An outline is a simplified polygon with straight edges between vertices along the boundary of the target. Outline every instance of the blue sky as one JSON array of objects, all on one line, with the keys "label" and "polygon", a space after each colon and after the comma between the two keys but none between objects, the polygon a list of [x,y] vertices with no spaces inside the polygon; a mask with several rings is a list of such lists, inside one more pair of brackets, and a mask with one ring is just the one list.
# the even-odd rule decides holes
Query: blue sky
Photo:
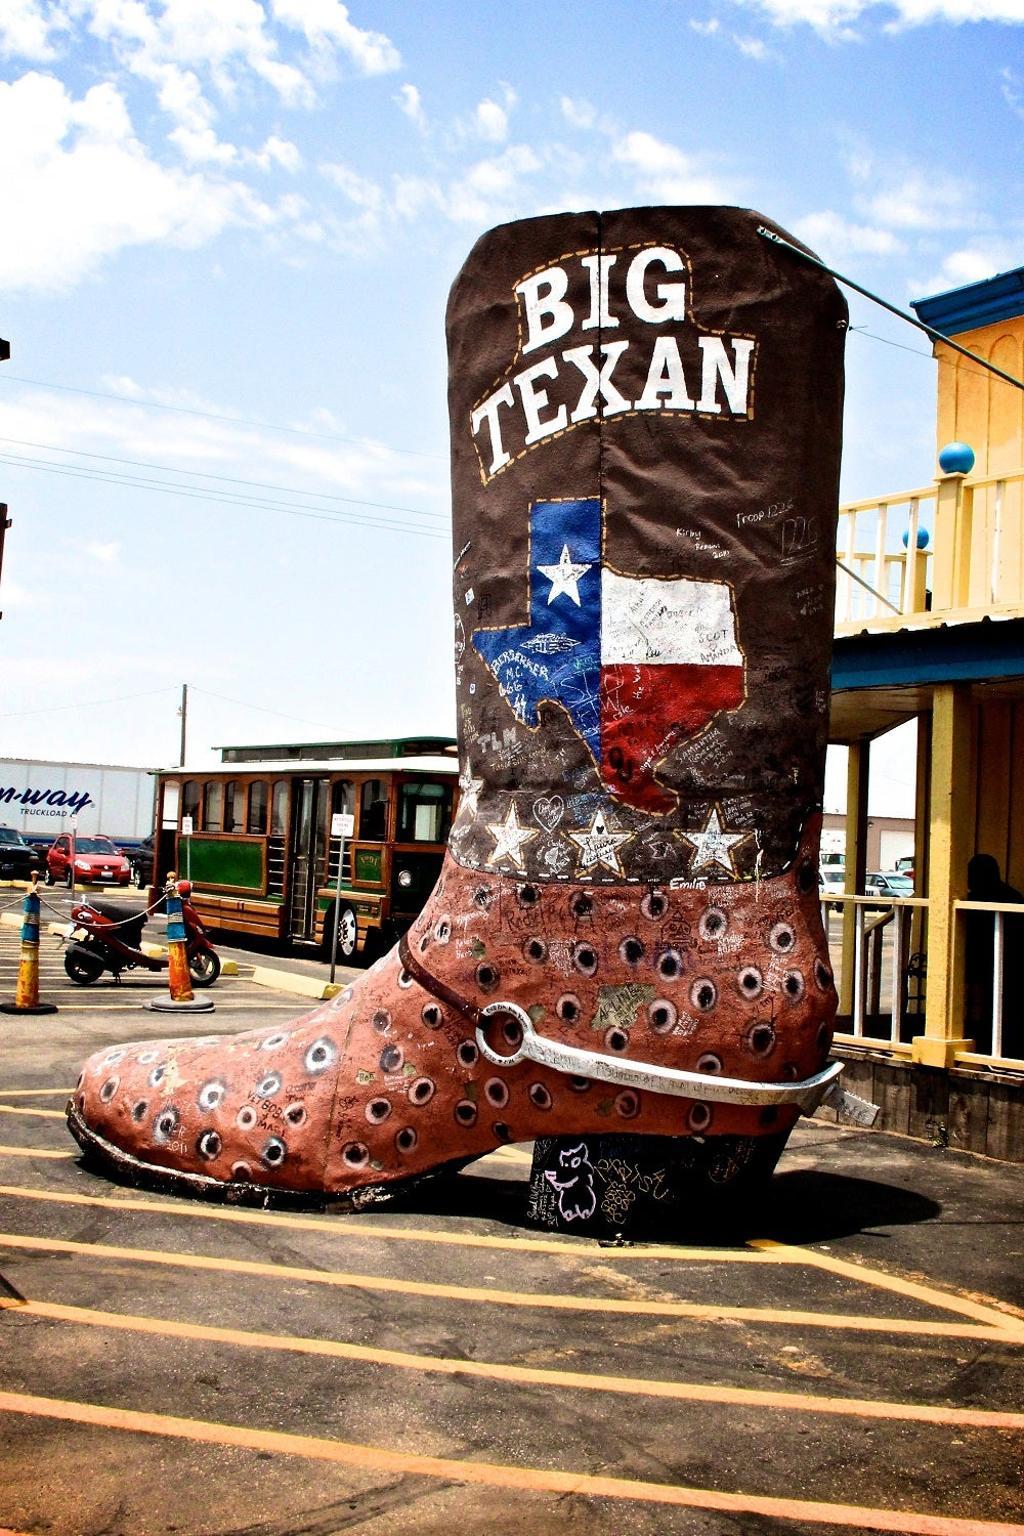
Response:
[{"label": "blue sky", "polygon": [[[498,222],[545,211],[659,202],[730,202],[755,207],[805,238],[826,260],[900,304],[1022,263],[1023,0],[664,0],[343,5],[333,0],[7,0],[0,13],[0,332],[13,347],[0,372],[0,493],[13,517],[0,593],[0,755],[157,764],[176,760],[178,688],[190,682],[190,760],[219,743],[453,728],[444,303],[449,285],[479,233]],[[851,498],[924,484],[934,474],[934,366],[924,337],[853,296],[843,493]],[[886,805],[912,776],[896,753]]]}]

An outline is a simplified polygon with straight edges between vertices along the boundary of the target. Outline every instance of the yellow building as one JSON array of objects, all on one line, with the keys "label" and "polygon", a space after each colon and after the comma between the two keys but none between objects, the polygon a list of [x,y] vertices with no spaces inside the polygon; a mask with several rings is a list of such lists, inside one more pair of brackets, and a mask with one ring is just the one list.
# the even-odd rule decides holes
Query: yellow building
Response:
[{"label": "yellow building", "polygon": [[[835,1050],[849,1062],[845,1081],[882,1105],[881,1127],[1024,1162],[1024,909],[1015,898],[1024,882],[1024,392],[938,341],[937,441],[940,473],[931,485],[841,507],[831,739],[849,746],[846,895],[829,901],[830,934],[841,1000]],[[883,901],[864,897],[867,786],[872,739],[915,717],[918,723],[914,897]],[[1023,268],[914,304],[922,321],[1017,379],[1024,377],[1024,272]]]}]

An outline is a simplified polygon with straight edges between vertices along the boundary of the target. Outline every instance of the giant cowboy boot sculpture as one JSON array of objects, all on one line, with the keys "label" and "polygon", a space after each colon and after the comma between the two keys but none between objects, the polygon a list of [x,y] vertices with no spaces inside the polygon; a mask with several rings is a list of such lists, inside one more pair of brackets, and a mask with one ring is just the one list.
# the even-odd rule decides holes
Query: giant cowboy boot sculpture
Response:
[{"label": "giant cowboy boot sculpture", "polygon": [[90,1154],[121,1175],[204,1195],[262,1199],[287,1192],[376,1202],[416,1178],[479,1156],[504,1142],[615,1131],[674,1137],[769,1139],[776,1153],[800,1112],[814,1110],[839,1068],[826,1066],[836,1002],[817,902],[818,818],[826,737],[845,306],[831,279],[758,234],[759,216],[734,209],[654,208],[525,220],[483,236],[454,285],[449,307],[457,674],[462,765],[460,808],[439,885],[401,944],[331,1002],[284,1028],[105,1050],[88,1060],[69,1107],[70,1129]]}]

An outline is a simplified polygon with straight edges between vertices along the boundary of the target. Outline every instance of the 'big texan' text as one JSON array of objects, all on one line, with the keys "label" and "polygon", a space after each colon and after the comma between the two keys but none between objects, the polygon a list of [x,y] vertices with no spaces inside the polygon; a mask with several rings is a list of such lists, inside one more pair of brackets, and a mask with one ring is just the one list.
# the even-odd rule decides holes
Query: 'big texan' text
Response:
[{"label": "'big texan' text", "polygon": [[[572,257],[525,277],[514,286],[520,307],[520,344],[502,382],[471,411],[471,429],[485,483],[523,454],[552,436],[591,421],[634,412],[660,412],[747,419],[753,415],[751,396],[757,345],[753,337],[701,333],[692,319],[688,261],[678,249],[656,245],[629,252],[596,252]],[[580,342],[555,351],[555,344],[575,340]],[[629,335],[605,337],[619,329]]]}]

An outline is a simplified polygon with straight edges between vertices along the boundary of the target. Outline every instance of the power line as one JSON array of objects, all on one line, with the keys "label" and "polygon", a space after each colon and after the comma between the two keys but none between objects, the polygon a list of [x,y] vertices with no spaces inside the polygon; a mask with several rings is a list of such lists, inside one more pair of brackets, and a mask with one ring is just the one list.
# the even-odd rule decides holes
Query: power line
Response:
[{"label": "power line", "polygon": [[940,356],[930,352],[925,352],[918,348],[899,343],[889,338],[871,332],[862,326],[850,327],[851,333],[912,354],[937,363],[942,367],[951,368],[978,377],[985,377],[988,370],[982,367],[972,367],[968,362]]},{"label": "power line", "polygon": [[[233,477],[205,471],[180,469],[151,461],[143,461],[34,441],[0,437],[0,442],[43,451],[99,460],[105,462],[155,470],[166,473],[245,486],[250,488],[279,491],[288,495],[303,496],[345,504],[448,521],[445,514],[393,504],[387,504],[329,493],[302,490],[296,487]],[[77,468],[86,466],[69,466]]]},{"label": "power line", "polygon": [[405,524],[393,520],[365,518],[342,512],[314,511],[267,499],[244,498],[209,489],[170,485],[144,478],[94,470],[84,466],[57,465],[17,455],[0,454],[0,463],[61,476],[159,493],[218,504],[262,511],[279,512],[308,519],[405,533],[447,542],[446,534],[419,525]]},{"label": "power line", "polygon": [[444,462],[447,456],[428,452],[380,444],[369,440],[299,428],[221,413],[151,401],[145,401],[111,392],[100,391],[19,376],[4,372],[2,381],[19,382],[57,391],[80,394],[88,397],[114,400],[137,408],[181,414],[243,426],[247,426],[319,440],[339,442],[372,450],[376,450],[383,446],[389,452]]},{"label": "power line", "polygon": [[196,693],[250,710],[265,713],[280,718],[285,719],[312,726],[320,730],[330,730],[329,726],[322,722],[309,720],[302,717],[298,717],[251,703],[224,696],[206,689],[190,684],[190,690]]},{"label": "power line", "polygon": [[8,719],[87,708],[96,708],[155,696],[176,690],[176,685],[169,685],[162,688],[110,699],[77,702],[60,706],[56,705],[49,705],[44,708],[24,711],[4,711],[0,718]]}]

